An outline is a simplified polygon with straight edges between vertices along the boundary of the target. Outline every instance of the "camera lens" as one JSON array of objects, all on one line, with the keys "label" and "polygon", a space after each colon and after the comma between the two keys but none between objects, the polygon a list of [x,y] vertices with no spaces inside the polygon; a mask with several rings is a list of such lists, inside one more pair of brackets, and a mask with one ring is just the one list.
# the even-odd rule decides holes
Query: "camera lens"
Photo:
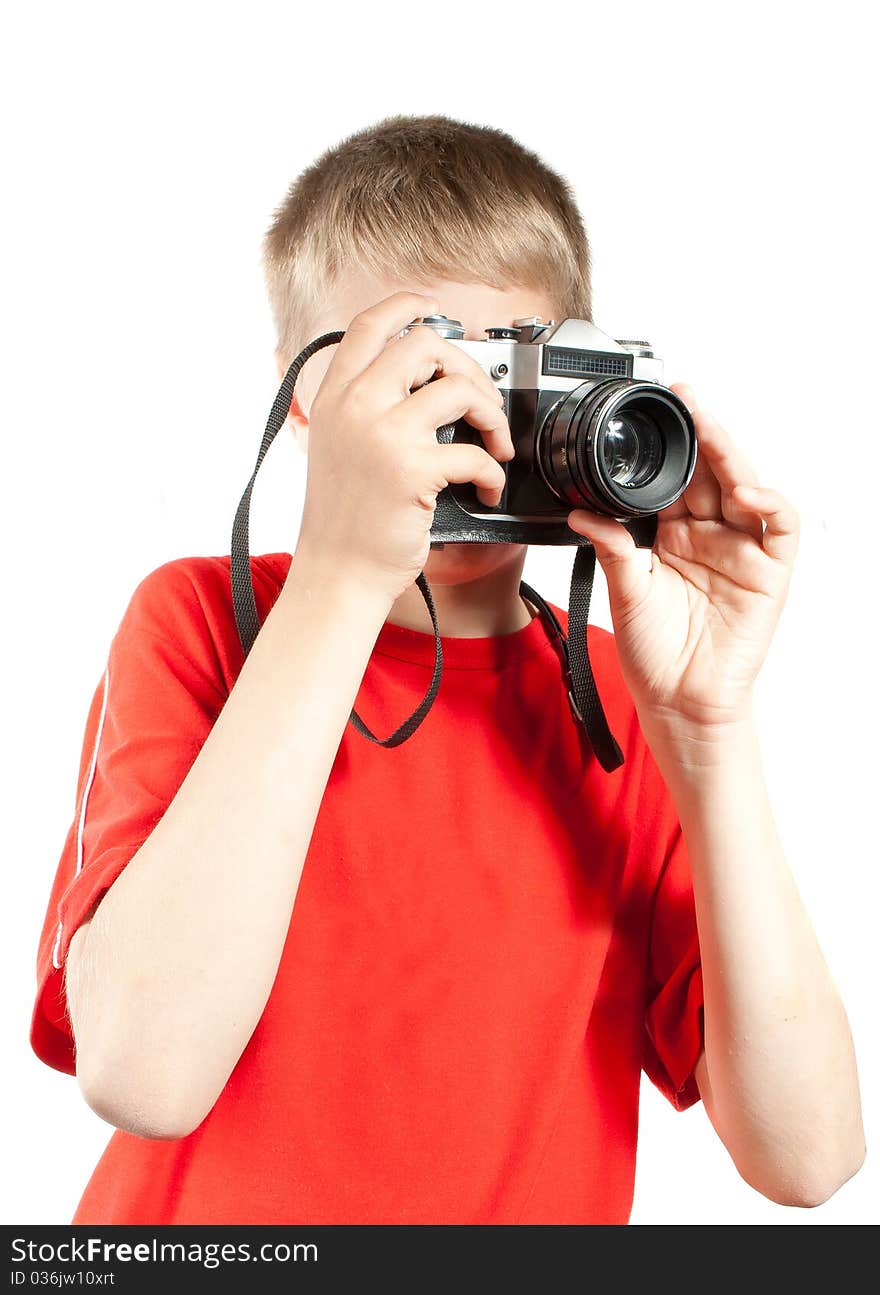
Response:
[{"label": "camera lens", "polygon": [[675,393],[658,383],[624,378],[579,384],[559,399],[548,412],[538,432],[535,447],[537,468],[547,487],[569,507],[584,507],[617,518],[644,516],[659,511],[678,499],[691,479],[696,461],[696,432],[689,409]]},{"label": "camera lens", "polygon": [[642,486],[655,478],[661,466],[663,454],[663,438],[657,423],[644,413],[635,411],[621,414],[608,420],[603,443],[603,458],[606,471],[611,480],[621,487],[630,489]]}]

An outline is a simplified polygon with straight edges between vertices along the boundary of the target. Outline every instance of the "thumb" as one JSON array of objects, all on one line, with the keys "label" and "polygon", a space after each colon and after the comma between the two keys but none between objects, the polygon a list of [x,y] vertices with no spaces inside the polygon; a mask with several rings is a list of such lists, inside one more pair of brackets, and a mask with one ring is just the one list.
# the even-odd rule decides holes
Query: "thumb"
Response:
[{"label": "thumb", "polygon": [[606,579],[611,605],[623,608],[641,599],[647,591],[647,586],[650,576],[639,560],[637,547],[631,535],[621,523],[616,520],[579,508],[569,513],[567,523],[574,531],[587,537],[592,543]]}]

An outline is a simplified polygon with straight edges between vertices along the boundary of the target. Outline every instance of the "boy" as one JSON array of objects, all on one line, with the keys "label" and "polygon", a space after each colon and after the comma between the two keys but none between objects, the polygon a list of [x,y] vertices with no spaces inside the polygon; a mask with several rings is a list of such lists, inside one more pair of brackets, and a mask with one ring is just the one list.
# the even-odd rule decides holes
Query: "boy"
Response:
[{"label": "boy", "polygon": [[[244,660],[232,612],[228,556],[169,561],[140,582],[122,619],[88,715],[73,823],[59,864],[40,945],[31,1044],[44,1062],[76,1075],[87,1104],[116,1129],[71,1221],[82,1223],[626,1223],[631,1205],[641,1067],[680,1110],[701,1099],[742,1176],[767,1197],[793,1205],[817,1205],[857,1170],[864,1154],[858,1088],[848,1024],[774,833],[751,715],[751,689],[783,604],[798,536],[789,502],[759,484],[730,437],[678,387],[695,412],[701,454],[686,496],[662,515],[649,571],[619,523],[574,508],[568,523],[593,541],[608,582],[615,634],[588,629],[598,686],[626,764],[605,774],[575,729],[552,636],[518,593],[525,545],[428,543],[434,500],[446,483],[471,480],[493,505],[513,443],[495,387],[476,363],[428,328],[398,336],[412,319],[441,311],[464,322],[469,337],[524,316],[591,318],[588,241],[567,185],[505,134],[436,117],[390,119],[328,151],[293,184],[265,239],[267,280],[278,331],[278,375],[312,336],[347,328],[343,342],[306,365],[290,417],[308,459],[306,498],[296,551],[251,559],[261,632]],[[416,709],[432,675],[435,642],[415,578],[426,570],[443,635],[443,684],[425,723],[400,747],[377,747],[347,723],[352,708],[382,737]],[[484,446],[438,445],[435,428],[462,415],[481,432]]]}]

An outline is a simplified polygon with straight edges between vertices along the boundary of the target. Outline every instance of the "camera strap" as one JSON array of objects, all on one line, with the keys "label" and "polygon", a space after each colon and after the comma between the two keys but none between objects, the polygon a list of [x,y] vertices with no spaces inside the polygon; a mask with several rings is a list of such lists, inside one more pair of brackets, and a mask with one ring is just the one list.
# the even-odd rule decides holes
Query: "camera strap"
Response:
[{"label": "camera strap", "polygon": [[[562,651],[565,681],[573,717],[581,724],[603,769],[609,773],[624,763],[624,757],[609,728],[594,679],[587,646],[587,625],[595,568],[595,551],[587,541],[578,544],[572,569],[567,637],[550,605],[524,581],[520,581],[519,594],[536,607],[558,639]],[[336,330],[312,341],[289,366],[273,403],[252,474],[239,503],[232,529],[230,571],[232,599],[238,635],[246,657],[261,627],[254,594],[249,551],[249,521],[250,503],[256,476],[274,439],[287,419],[296,381],[303,366],[317,351],[339,342],[345,334]],[[435,664],[428,691],[419,706],[389,737],[383,739],[374,735],[352,708],[350,723],[365,737],[383,747],[397,747],[415,732],[433,705],[442,679],[442,644],[436,611],[427,580],[422,571],[415,580],[430,614],[435,638]]]}]

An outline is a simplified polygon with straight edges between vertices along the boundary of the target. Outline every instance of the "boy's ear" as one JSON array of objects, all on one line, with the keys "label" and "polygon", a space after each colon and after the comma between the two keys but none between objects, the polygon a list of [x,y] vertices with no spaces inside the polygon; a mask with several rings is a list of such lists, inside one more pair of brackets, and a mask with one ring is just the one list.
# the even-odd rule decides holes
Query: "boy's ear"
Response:
[{"label": "boy's ear", "polygon": [[309,422],[300,405],[295,392],[292,397],[288,421],[293,428],[296,441],[303,452],[307,454]]},{"label": "boy's ear", "polygon": [[[298,444],[303,451],[307,451],[308,419],[301,406],[295,391],[291,399],[290,410],[288,416],[288,421],[292,427]],[[276,349],[275,354],[276,367],[278,372],[279,381],[283,379],[288,367],[280,352]]]}]

